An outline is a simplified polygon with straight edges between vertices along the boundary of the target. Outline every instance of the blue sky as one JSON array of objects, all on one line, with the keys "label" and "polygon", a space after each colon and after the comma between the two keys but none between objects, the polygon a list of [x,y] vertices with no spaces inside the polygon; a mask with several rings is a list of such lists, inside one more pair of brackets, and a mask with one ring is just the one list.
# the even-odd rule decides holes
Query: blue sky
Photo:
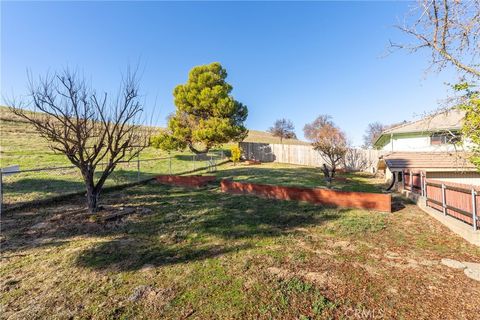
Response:
[{"label": "blue sky", "polygon": [[300,137],[304,123],[312,121],[318,114],[330,114],[338,125],[345,130],[355,146],[361,144],[363,132],[369,122],[377,121],[389,123],[407,120],[439,107],[437,103],[448,96],[446,82],[454,82],[457,78],[452,71],[424,74],[428,64],[428,52],[412,54],[400,52],[384,57],[389,40],[401,42],[409,40],[392,26],[407,13],[410,3],[406,2],[195,2],[53,2],[49,3],[1,2],[1,89],[3,97],[25,93],[27,68],[35,75],[69,66],[82,70],[98,90],[112,92],[117,88],[121,74],[128,64],[136,64],[139,60],[142,67],[141,89],[145,96],[147,112],[155,112],[158,125],[165,125],[165,117],[174,110],[172,91],[175,86],[186,81],[189,69],[196,65],[219,61],[229,72],[228,80],[234,87],[234,96],[249,107],[248,129],[266,130],[275,119],[284,117],[292,120]]}]

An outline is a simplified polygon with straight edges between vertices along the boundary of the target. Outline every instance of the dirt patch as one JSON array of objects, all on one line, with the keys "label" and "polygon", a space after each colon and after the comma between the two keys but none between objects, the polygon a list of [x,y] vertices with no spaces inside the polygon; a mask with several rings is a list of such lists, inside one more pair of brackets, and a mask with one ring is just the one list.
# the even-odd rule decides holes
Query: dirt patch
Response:
[{"label": "dirt patch", "polygon": [[[438,265],[439,262],[435,260],[431,260],[426,258],[420,258],[414,259],[407,256],[403,256],[397,252],[387,251],[383,256],[387,259],[386,264],[393,267],[397,268],[408,269],[416,269],[422,267],[430,267]],[[374,258],[381,259],[377,254]]]},{"label": "dirt patch", "polygon": [[359,268],[363,270],[372,276],[379,276],[380,274],[379,270],[375,267],[367,264],[355,262],[353,264],[355,268]]},{"label": "dirt patch", "polygon": [[297,245],[303,249],[321,256],[325,255],[330,256],[336,255],[334,254],[336,253],[329,249],[317,249],[313,248],[302,240],[299,240]]},{"label": "dirt patch", "polygon": [[306,281],[314,284],[321,287],[325,287],[334,282],[338,282],[338,279],[332,274],[326,271],[322,272],[316,272],[301,270],[295,272],[280,268],[276,267],[267,267],[267,272],[282,280],[288,280],[294,278],[300,278]]},{"label": "dirt patch", "polygon": [[132,293],[126,301],[136,303],[140,303],[151,308],[159,310],[163,308],[174,299],[176,295],[176,291],[174,287],[166,288],[156,288],[151,286],[143,285],[135,288]]},{"label": "dirt patch", "polygon": [[338,248],[342,250],[350,251],[354,251],[356,250],[356,246],[350,241],[346,241],[342,240],[340,241],[335,241],[331,242],[330,246],[333,248]]}]

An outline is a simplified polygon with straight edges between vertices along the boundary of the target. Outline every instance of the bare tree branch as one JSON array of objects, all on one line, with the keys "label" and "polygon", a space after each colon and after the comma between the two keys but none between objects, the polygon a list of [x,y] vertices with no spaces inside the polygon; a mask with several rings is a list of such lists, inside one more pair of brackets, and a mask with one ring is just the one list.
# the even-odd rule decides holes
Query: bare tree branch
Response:
[{"label": "bare tree branch", "polygon": [[321,115],[315,119],[312,123],[306,124],[303,129],[305,137],[312,142],[313,148],[317,151],[326,163],[323,165],[322,170],[329,185],[330,185],[335,175],[337,166],[342,162],[348,149],[348,145],[346,137],[343,131],[341,130],[334,124],[329,115]]},{"label": "bare tree branch", "polygon": [[[148,146],[151,132],[149,128],[140,126],[141,116],[143,108],[139,100],[138,85],[135,72],[128,72],[123,81],[117,97],[109,104],[107,94],[98,95],[94,90],[87,85],[85,79],[67,69],[62,72],[40,77],[38,81],[29,80],[29,104],[10,102],[10,110],[15,114],[33,125],[40,135],[49,141],[51,149],[66,156],[70,162],[79,168],[85,183],[87,192],[87,203],[90,211],[95,212],[98,207],[98,198],[106,180],[120,161],[129,160],[139,155],[142,150]],[[96,180],[95,176],[97,167],[102,160],[107,163]],[[33,106],[34,113],[24,108],[28,105]]]},{"label": "bare tree branch", "polygon": [[479,62],[480,54],[480,0],[475,0],[463,1],[441,0],[419,0],[416,6],[407,17],[402,25],[395,26],[403,32],[413,37],[415,41],[410,44],[394,43],[390,42],[390,48],[397,49],[405,49],[411,52],[415,52],[424,48],[430,48],[432,51],[432,57],[431,64],[441,70],[450,64],[465,74],[476,78],[480,78],[480,66]]}]

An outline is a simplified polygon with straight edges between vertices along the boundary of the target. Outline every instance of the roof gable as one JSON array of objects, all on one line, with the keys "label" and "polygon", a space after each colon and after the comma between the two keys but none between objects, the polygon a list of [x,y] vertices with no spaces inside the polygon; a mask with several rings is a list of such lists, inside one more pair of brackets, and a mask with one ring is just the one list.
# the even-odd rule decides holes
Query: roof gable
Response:
[{"label": "roof gable", "polygon": [[419,120],[406,123],[390,128],[382,132],[375,142],[375,146],[381,139],[381,138],[387,135],[397,134],[418,133],[425,133],[443,131],[457,131],[461,129],[465,115],[465,112],[457,109],[452,109],[426,117]]}]

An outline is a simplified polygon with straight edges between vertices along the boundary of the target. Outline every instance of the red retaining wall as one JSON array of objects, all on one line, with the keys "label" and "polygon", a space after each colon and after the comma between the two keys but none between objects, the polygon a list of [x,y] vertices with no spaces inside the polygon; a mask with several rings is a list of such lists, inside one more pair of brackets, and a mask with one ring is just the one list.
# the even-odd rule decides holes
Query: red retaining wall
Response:
[{"label": "red retaining wall", "polygon": [[252,194],[263,197],[284,200],[293,200],[304,201],[329,206],[368,209],[387,212],[391,212],[391,194],[383,194],[356,192],[339,191],[326,189],[293,187],[266,185],[238,182],[234,182],[230,180],[221,180],[221,191],[233,194]]},{"label": "red retaining wall", "polygon": [[192,187],[200,187],[204,186],[210,182],[215,181],[216,177],[214,176],[205,176],[195,175],[187,176],[165,175],[155,176],[157,182],[164,184],[179,186]]}]

